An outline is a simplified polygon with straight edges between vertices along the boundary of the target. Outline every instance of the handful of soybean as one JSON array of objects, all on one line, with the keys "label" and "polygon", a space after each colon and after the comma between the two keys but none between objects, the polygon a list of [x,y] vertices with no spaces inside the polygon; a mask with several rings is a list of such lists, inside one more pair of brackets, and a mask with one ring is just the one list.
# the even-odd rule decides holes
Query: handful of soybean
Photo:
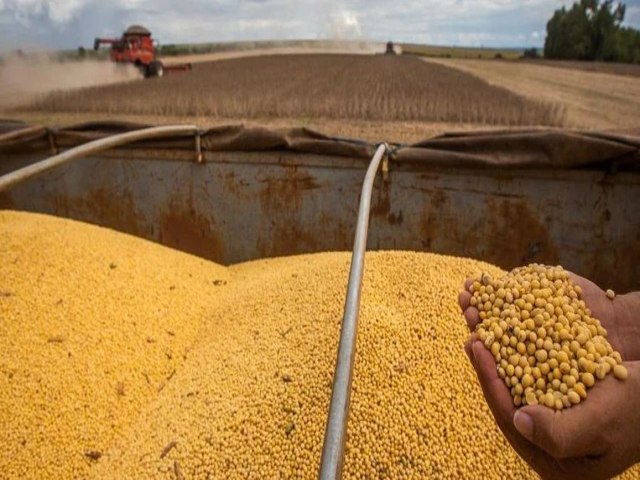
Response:
[{"label": "handful of soybean", "polygon": [[498,373],[510,390],[515,406],[542,404],[557,410],[571,407],[586,399],[590,388],[611,373],[620,380],[626,379],[627,375],[620,353],[615,351],[607,339],[607,332],[582,299],[582,289],[572,281],[567,271],[560,267],[532,264],[513,270],[500,279],[495,280],[485,273],[471,284],[471,305],[479,310],[480,323],[475,327],[478,337],[492,353],[496,361]]}]

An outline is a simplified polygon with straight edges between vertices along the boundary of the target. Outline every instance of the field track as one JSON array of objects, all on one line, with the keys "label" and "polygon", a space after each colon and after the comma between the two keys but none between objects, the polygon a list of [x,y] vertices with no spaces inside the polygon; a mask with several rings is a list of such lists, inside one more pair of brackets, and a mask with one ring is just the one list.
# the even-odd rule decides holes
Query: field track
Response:
[{"label": "field track", "polygon": [[45,112],[85,112],[117,115],[200,116],[219,118],[319,118],[373,121],[411,121],[469,123],[491,125],[563,125],[563,109],[559,105],[525,98],[503,88],[492,86],[477,77],[441,65],[429,64],[415,57],[405,56],[319,54],[315,55],[277,55],[229,59],[195,65],[191,72],[150,80],[50,94],[29,105],[23,110]]}]

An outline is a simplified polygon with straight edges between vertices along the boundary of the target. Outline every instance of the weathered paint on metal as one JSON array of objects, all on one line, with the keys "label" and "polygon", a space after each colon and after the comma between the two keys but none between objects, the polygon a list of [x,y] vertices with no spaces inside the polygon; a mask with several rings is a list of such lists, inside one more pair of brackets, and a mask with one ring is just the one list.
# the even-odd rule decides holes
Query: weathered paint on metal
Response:
[{"label": "weathered paint on metal", "polygon": [[[183,158],[174,152],[120,151],[96,158],[86,158],[43,174],[0,195],[0,207],[56,214],[110,227],[227,264],[258,258],[310,252],[351,249],[355,227],[359,193],[367,162],[358,159],[276,152],[251,153],[245,152],[205,153],[204,163],[194,163],[192,154]],[[640,257],[640,209],[636,208],[640,190],[640,175],[629,173],[609,174],[595,171],[475,170],[436,168],[417,165],[399,165],[392,162],[387,182],[378,177],[374,190],[368,248],[428,251],[479,258],[507,268],[529,262],[558,263],[617,291],[640,289],[640,271],[634,265]],[[0,157],[0,170],[4,171],[34,162],[34,157]]]}]

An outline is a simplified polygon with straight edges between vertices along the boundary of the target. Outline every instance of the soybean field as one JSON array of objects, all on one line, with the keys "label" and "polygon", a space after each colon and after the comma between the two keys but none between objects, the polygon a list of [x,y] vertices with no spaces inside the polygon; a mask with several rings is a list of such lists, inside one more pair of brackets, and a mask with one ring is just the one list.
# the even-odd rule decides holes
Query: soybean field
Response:
[{"label": "soybean field", "polygon": [[296,54],[292,55],[273,55],[239,58],[196,64],[191,72],[171,75],[161,78],[49,93],[22,107],[21,111],[84,113],[118,115],[138,115],[254,119],[273,118],[312,119],[322,118],[367,121],[400,121],[443,122],[513,126],[531,125],[542,126],[560,126],[564,124],[565,108],[561,103],[544,101],[528,98],[451,67],[426,62],[413,56],[322,54]]}]

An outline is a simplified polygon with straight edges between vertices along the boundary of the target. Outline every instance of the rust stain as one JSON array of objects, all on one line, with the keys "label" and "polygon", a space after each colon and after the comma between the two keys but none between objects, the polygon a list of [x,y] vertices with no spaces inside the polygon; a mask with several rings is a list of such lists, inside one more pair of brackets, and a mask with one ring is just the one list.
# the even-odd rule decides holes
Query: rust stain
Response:
[{"label": "rust stain", "polygon": [[382,182],[374,191],[372,200],[371,215],[376,217],[381,216],[385,216],[389,214],[391,210],[390,195],[390,185],[386,182]]},{"label": "rust stain", "polygon": [[13,201],[8,193],[0,192],[0,209],[14,209],[15,205]]},{"label": "rust stain", "polygon": [[439,180],[441,175],[429,172],[425,173],[414,173],[414,176],[419,179],[424,180],[433,180],[431,181]]},{"label": "rust stain", "polygon": [[310,192],[322,188],[315,178],[305,171],[300,171],[298,166],[285,166],[282,174],[275,176],[267,174],[262,176],[258,175],[258,180],[262,185],[259,197],[262,213],[257,242],[257,257],[269,257],[311,252],[326,250],[327,239],[318,235],[317,225],[308,229],[301,225],[300,216],[302,212],[302,206],[304,198],[311,199]]},{"label": "rust stain", "polygon": [[[139,227],[140,222],[135,210],[133,200],[129,192],[114,195],[105,189],[97,189],[87,192],[84,196],[75,197],[60,193],[51,194],[46,197],[47,203],[45,209],[39,211],[62,217],[70,218],[102,226],[133,235],[144,236]],[[0,193],[0,203],[2,198]],[[11,199],[7,200],[11,204]]]},{"label": "rust stain", "polygon": [[[70,206],[74,204],[74,201],[70,201],[69,197],[65,194],[56,194],[49,197],[49,203],[50,207],[49,209],[54,215],[58,216],[69,217],[70,215]],[[84,219],[83,217],[78,219]]]},{"label": "rust stain", "polygon": [[51,211],[56,215],[78,219],[158,242],[164,245],[219,262],[223,260],[223,247],[215,229],[207,218],[197,213],[190,200],[187,206],[173,200],[163,212],[158,227],[152,224],[138,212],[133,196],[130,191],[120,192],[116,195],[107,189],[94,189],[79,197],[70,197],[64,194],[50,196]]},{"label": "rust stain", "polygon": [[160,220],[158,239],[164,245],[224,264],[224,247],[220,239],[218,230],[214,222],[196,211],[192,204],[192,200],[188,199],[186,204],[173,201],[166,208]]},{"label": "rust stain", "polygon": [[419,226],[422,248],[437,253],[465,256],[481,259],[507,269],[532,262],[559,263],[559,255],[543,219],[538,218],[523,199],[491,195],[485,196],[484,203],[466,211],[449,208],[449,197],[445,190],[433,190],[427,194],[426,207]]},{"label": "rust stain", "polygon": [[102,222],[118,230],[135,235],[141,235],[144,231],[140,226],[140,222],[137,214],[132,194],[130,191],[126,191],[114,198],[112,193],[105,189],[94,189],[89,192],[82,202],[89,212],[97,212],[97,218]]},{"label": "rust stain", "polygon": [[49,197],[50,205],[50,210],[53,214],[89,222],[130,234],[152,239],[143,228],[146,222],[141,221],[136,211],[132,194],[128,191],[120,192],[116,195],[111,191],[99,187],[86,192],[82,197],[70,197],[63,193],[56,194]]},{"label": "rust stain", "polygon": [[321,188],[314,177],[306,172],[299,172],[297,166],[288,166],[284,168],[284,175],[275,176],[267,176],[258,180],[265,185],[260,193],[261,203],[265,211],[270,212],[298,211],[301,207],[302,199],[306,192]]},{"label": "rust stain", "polygon": [[404,221],[403,214],[402,210],[400,210],[396,213],[390,212],[388,216],[388,220],[391,225],[401,225]]},{"label": "rust stain", "polygon": [[249,192],[250,183],[243,179],[238,177],[233,170],[228,172],[218,174],[218,180],[223,182],[225,188],[234,196],[239,199],[251,199]]},{"label": "rust stain", "polygon": [[386,182],[381,182],[381,184],[375,188],[372,199],[371,216],[374,217],[379,217],[386,218],[389,224],[395,226],[400,225],[404,222],[403,212],[399,210],[395,212],[392,209],[390,197],[390,183]]},{"label": "rust stain", "polygon": [[575,272],[589,278],[603,288],[612,288],[618,292],[635,291],[640,289],[640,271],[636,267],[635,263],[628,260],[632,258],[640,258],[640,224],[631,222],[626,225],[621,236],[620,226],[613,217],[612,213],[609,207],[614,205],[609,194],[608,184],[601,184],[601,191],[597,198],[593,214],[594,224],[585,229],[593,236],[592,241],[586,244],[587,247],[579,252],[580,263],[577,267]]},{"label": "rust stain", "polygon": [[[640,237],[635,240],[631,239],[625,242],[616,241],[616,248],[611,250],[610,245],[595,245],[591,253],[591,260],[584,274],[602,288],[611,288],[620,293],[640,290],[640,270],[637,269],[635,263],[628,260],[631,258],[640,258]],[[606,258],[608,261],[602,261]]]},{"label": "rust stain", "polygon": [[[355,230],[355,224],[345,223],[341,216],[325,212],[320,214],[315,226],[305,226],[295,217],[281,214],[287,212],[281,212],[276,221],[270,219],[262,223],[257,240],[257,250],[253,258],[259,258],[281,256],[327,251],[347,251],[352,249]],[[330,226],[321,231],[318,227],[319,225]]]},{"label": "rust stain", "polygon": [[488,196],[485,198],[486,228],[482,236],[478,235],[478,247],[484,254],[481,258],[497,265],[503,268],[510,269],[517,266],[534,262],[553,264],[559,264],[559,255],[546,226],[531,211],[526,201],[505,199]]},{"label": "rust stain", "polygon": [[329,226],[331,228],[323,228],[322,235],[315,235],[313,238],[313,244],[307,245],[315,251],[339,251],[352,250],[355,232],[356,213],[352,216],[334,212],[320,212],[318,225]]},{"label": "rust stain", "polygon": [[277,226],[267,234],[259,237],[257,246],[258,254],[257,258],[284,256],[327,250],[323,239],[318,238],[316,231],[304,231],[296,222],[289,223]]},{"label": "rust stain", "polygon": [[[428,192],[427,209],[422,219],[420,227],[421,241],[422,247],[427,250],[431,250],[434,242],[438,236],[445,236],[450,234],[450,228],[447,228],[447,220],[442,211],[448,200],[446,192],[442,190],[434,190]],[[438,253],[459,253],[453,251],[435,252]]]},{"label": "rust stain", "polygon": [[336,228],[334,232],[335,240],[334,246],[335,244],[334,250],[343,251],[352,249],[355,235],[355,225],[348,226],[341,222],[337,222]]}]

